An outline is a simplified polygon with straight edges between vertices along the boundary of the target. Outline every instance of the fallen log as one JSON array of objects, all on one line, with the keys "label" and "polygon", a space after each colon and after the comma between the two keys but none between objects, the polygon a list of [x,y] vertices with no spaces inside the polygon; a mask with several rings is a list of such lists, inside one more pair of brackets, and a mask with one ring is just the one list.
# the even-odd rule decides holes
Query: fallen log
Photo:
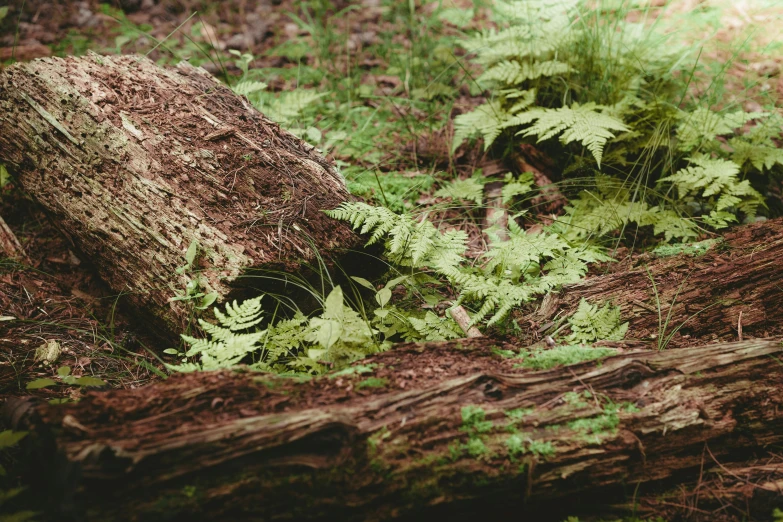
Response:
[{"label": "fallen log", "polygon": [[610,274],[589,277],[548,296],[537,311],[526,319],[541,327],[543,333],[556,317],[568,316],[575,311],[581,299],[585,298],[594,303],[611,302],[620,306],[622,319],[630,322],[628,337],[664,340],[677,330],[677,334],[672,340],[673,345],[684,341],[683,337],[733,340],[767,336],[779,332],[783,313],[779,305],[783,300],[783,220],[777,219],[736,228],[711,246],[700,249],[694,253],[663,257],[648,254],[632,257]]},{"label": "fallen log", "polygon": [[520,359],[504,357],[490,339],[479,338],[448,343],[410,344],[373,357],[345,372],[310,381],[223,372],[182,375],[138,390],[91,393],[76,405],[29,408],[29,403],[10,402],[7,406],[19,427],[31,430],[34,479],[51,481],[38,487],[59,499],[57,512],[89,520],[263,520],[281,518],[331,520],[378,520],[448,515],[459,520],[478,513],[528,514],[530,520],[559,520],[604,502],[643,493],[651,487],[699,477],[705,445],[724,464],[783,442],[783,345],[777,340],[756,340],[663,351],[632,351],[606,359],[536,372],[519,367]]},{"label": "fallen log", "polygon": [[[361,242],[346,224],[327,218],[320,210],[331,209],[350,198],[340,173],[316,149],[281,128],[201,69],[182,62],[175,68],[160,68],[144,57],[90,55],[80,58],[48,58],[13,65],[0,72],[0,159],[16,177],[21,187],[45,209],[62,232],[70,238],[114,290],[124,295],[136,309],[157,319],[157,326],[178,335],[190,320],[194,294],[216,293],[219,300],[232,299],[235,285],[261,285],[258,279],[241,279],[260,270],[298,271],[322,261],[330,262]],[[190,245],[198,245],[196,263],[183,272]]]},{"label": "fallen log", "polygon": [[[77,405],[32,407],[29,403],[9,403],[18,427],[32,430],[33,455],[53,472],[32,478],[59,481],[41,486],[43,492],[60,492],[56,509],[93,519],[161,519],[171,517],[217,519],[311,518],[386,519],[447,513],[454,516],[507,508],[537,520],[556,519],[616,497],[698,479],[706,445],[720,463],[739,462],[783,440],[783,367],[780,341],[759,339],[670,350],[625,352],[605,360],[539,372],[526,369],[516,350],[488,337],[437,344],[406,345],[360,362],[344,372],[304,382],[253,374],[211,373],[183,375],[144,389],[91,393]],[[560,300],[634,299],[636,293],[652,301],[652,285],[638,290],[649,270],[665,307],[680,288],[678,300],[692,298],[698,309],[748,310],[750,333],[779,335],[783,312],[774,293],[782,262],[783,224],[778,220],[742,228],[699,257],[643,258],[639,267],[630,266],[627,289],[620,273],[598,276],[563,290]],[[629,336],[639,339],[660,317],[654,305],[636,308],[617,302],[633,314]],[[704,323],[705,312],[690,324],[692,331],[734,338],[731,325]],[[709,286],[699,291],[675,275],[684,266]]]}]

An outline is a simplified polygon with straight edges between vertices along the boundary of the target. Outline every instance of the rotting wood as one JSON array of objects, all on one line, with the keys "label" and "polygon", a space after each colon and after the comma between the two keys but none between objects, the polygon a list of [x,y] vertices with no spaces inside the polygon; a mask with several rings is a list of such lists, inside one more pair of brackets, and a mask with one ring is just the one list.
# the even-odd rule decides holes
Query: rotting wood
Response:
[{"label": "rotting wood", "polygon": [[[488,338],[409,345],[361,361],[362,373],[327,376],[308,382],[224,372],[182,375],[142,389],[91,393],[75,406],[40,406],[16,426],[32,430],[36,456],[52,464],[46,476],[62,479],[58,486],[40,486],[62,494],[68,508],[91,520],[225,519],[258,520],[284,516],[296,519],[351,520],[427,517],[437,514],[462,519],[471,514],[503,509],[542,521],[573,513],[579,503],[600,503],[621,497],[625,484],[642,495],[648,487],[698,478],[705,444],[721,463],[731,463],[754,451],[783,442],[783,365],[773,362],[783,357],[783,347],[778,340],[757,340],[701,346],[677,350],[627,352],[604,360],[537,372],[518,368],[519,359],[505,358]],[[361,385],[371,379],[375,388]]]},{"label": "rotting wood", "polygon": [[581,282],[566,286],[557,294],[545,299],[538,311],[525,319],[543,328],[552,324],[553,319],[574,313],[582,297],[593,303],[610,302],[620,306],[622,319],[630,321],[628,338],[663,338],[662,344],[676,331],[671,344],[685,343],[690,338],[738,339],[740,323],[744,338],[763,337],[779,329],[783,316],[780,304],[783,300],[783,219],[777,219],[736,228],[700,256],[680,255],[660,259],[648,254],[629,259],[610,274],[589,277]]},{"label": "rotting wood", "polygon": [[[57,225],[95,266],[103,279],[138,309],[158,320],[157,325],[177,335],[190,319],[190,304],[169,299],[184,294],[187,282],[198,278],[202,292],[216,292],[222,300],[231,298],[235,286],[264,284],[260,278],[241,280],[242,276],[260,269],[299,271],[321,259],[331,263],[345,250],[362,244],[347,224],[332,220],[321,212],[351,198],[339,173],[317,150],[273,123],[203,70],[182,62],[175,68],[160,68],[145,57],[88,55],[80,58],[48,58],[13,65],[0,72],[0,159],[14,174],[22,187],[41,204]],[[191,242],[198,241],[199,255],[191,273],[178,273]]]}]

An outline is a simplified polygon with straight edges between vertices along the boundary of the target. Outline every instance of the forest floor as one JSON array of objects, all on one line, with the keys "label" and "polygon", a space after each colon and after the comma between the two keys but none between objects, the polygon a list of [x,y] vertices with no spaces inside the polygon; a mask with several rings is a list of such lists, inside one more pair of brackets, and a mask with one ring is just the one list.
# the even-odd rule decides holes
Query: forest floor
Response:
[{"label": "forest floor", "polygon": [[[273,94],[303,87],[332,94],[333,112],[326,116],[295,117],[289,123],[341,164],[353,192],[393,207],[425,209],[435,201],[433,193],[443,171],[449,178],[470,176],[476,169],[492,170],[503,167],[476,145],[451,151],[454,115],[469,111],[483,101],[481,94],[472,92],[464,80],[475,73],[461,61],[463,53],[454,43],[457,38],[484,25],[480,14],[466,24],[446,14],[439,2],[416,3],[367,0],[360,2],[313,0],[303,2],[291,0],[209,2],[205,0],[116,0],[111,3],[25,1],[21,13],[13,7],[0,22],[0,63],[50,56],[81,55],[90,50],[103,53],[143,53],[163,64],[187,59],[222,78],[237,78],[242,72],[229,48],[251,55],[250,68],[261,71]],[[85,389],[64,384],[32,391],[25,386],[34,380],[53,375],[53,367],[41,361],[47,357],[70,369],[72,376],[94,376],[117,388],[135,388],[167,376],[159,345],[120,303],[119,296],[100,281],[89,264],[30,199],[10,184],[0,188],[0,213],[21,243],[30,264],[0,259],[0,396],[35,394],[50,401],[77,401]],[[716,64],[716,70],[726,67],[723,102],[739,100],[746,111],[758,110],[770,94],[783,98],[781,33],[783,10],[782,2],[704,2],[681,0],[670,2],[663,17],[701,9],[713,21],[687,37],[704,42],[703,60]],[[698,484],[667,497],[637,499],[644,513],[658,513],[666,519],[683,519],[700,514],[712,520],[736,520],[744,506],[700,506],[701,491],[748,488],[749,480],[762,481],[771,464],[783,462],[783,456],[772,455],[748,464],[740,477],[733,471],[705,476]],[[478,216],[456,210],[438,210],[438,218],[467,230],[476,251],[483,240]],[[633,253],[629,248],[619,248],[614,255],[619,261]],[[349,90],[363,95],[360,106],[351,102]],[[671,346],[697,342],[677,337]],[[471,7],[472,2],[453,0],[454,6]],[[381,192],[373,188],[379,176],[384,180]],[[623,262],[603,270],[623,270]],[[736,42],[743,44],[738,55]]]}]

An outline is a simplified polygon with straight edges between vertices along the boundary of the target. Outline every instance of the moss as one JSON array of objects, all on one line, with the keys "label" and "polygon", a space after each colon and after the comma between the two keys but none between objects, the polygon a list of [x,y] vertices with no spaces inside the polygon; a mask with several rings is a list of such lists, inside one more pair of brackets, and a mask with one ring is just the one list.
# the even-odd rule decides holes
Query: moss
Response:
[{"label": "moss", "polygon": [[475,457],[473,458],[487,457],[491,454],[489,450],[482,439],[478,437],[471,437],[465,445],[464,448],[470,456]]},{"label": "moss", "polygon": [[589,346],[577,345],[565,345],[546,350],[535,350],[524,357],[523,362],[514,366],[538,370],[549,369],[561,365],[569,365],[615,355],[617,351],[613,349],[605,348],[594,348]]},{"label": "moss", "polygon": [[334,379],[340,377],[350,376],[363,374],[368,373],[372,373],[377,365],[373,363],[364,365],[360,364],[358,365],[348,367],[332,373],[327,374],[327,378]]},{"label": "moss", "polygon": [[461,412],[462,418],[462,426],[460,429],[469,433],[488,433],[493,427],[493,422],[485,419],[486,413],[481,407],[470,405],[462,408]]},{"label": "moss", "polygon": [[651,252],[658,257],[670,257],[683,254],[691,256],[699,256],[703,255],[712,247],[721,242],[721,240],[715,239],[710,239],[693,243],[670,244],[670,245],[666,244],[659,246]]},{"label": "moss", "polygon": [[588,391],[586,389],[583,393],[567,392],[563,397],[564,402],[570,406],[579,409],[587,407],[588,403],[583,399],[588,399],[592,398],[592,394]]},{"label": "moss", "polygon": [[367,387],[372,388],[380,388],[386,386],[388,383],[388,379],[384,378],[370,377],[358,383],[356,386],[359,389]]},{"label": "moss", "polygon": [[531,453],[537,456],[544,457],[544,458],[548,457],[553,456],[556,452],[554,444],[550,441],[544,441],[532,440],[529,444],[529,449]]},{"label": "moss", "polygon": [[491,352],[496,355],[500,356],[504,358],[512,358],[517,356],[518,354],[512,350],[503,349],[493,346],[491,348]]}]

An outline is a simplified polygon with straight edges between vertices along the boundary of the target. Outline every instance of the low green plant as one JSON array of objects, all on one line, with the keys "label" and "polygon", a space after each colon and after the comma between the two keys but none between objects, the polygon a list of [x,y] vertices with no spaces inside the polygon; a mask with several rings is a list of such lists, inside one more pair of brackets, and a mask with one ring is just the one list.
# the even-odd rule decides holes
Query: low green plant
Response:
[{"label": "low green plant", "polygon": [[[557,167],[567,175],[579,175],[577,182],[567,187],[594,183],[598,190],[583,190],[572,200],[559,224],[562,233],[572,237],[593,238],[624,231],[631,225],[652,227],[654,235],[664,235],[666,240],[693,240],[705,229],[721,229],[741,219],[752,220],[765,205],[762,191],[775,171],[779,172],[783,155],[775,143],[781,136],[781,114],[775,109],[750,113],[730,107],[718,109],[708,103],[709,93],[685,102],[688,86],[698,66],[698,47],[678,45],[662,19],[643,9],[633,9],[639,23],[628,22],[632,3],[600,1],[595,5],[582,0],[498,0],[493,7],[499,27],[483,31],[460,42],[484,72],[477,78],[476,89],[488,92],[488,102],[455,118],[454,149],[470,137],[482,137],[486,149],[494,145],[501,153],[533,138],[551,158],[562,158]],[[719,87],[720,77],[712,83]]]},{"label": "low green plant", "polygon": [[[20,505],[15,510],[12,505],[16,498],[18,501],[27,488],[17,486],[10,479],[8,470],[0,463],[0,512],[0,522],[21,522],[38,519],[39,513],[29,509],[20,509]],[[23,439],[28,435],[27,431],[21,431],[5,430],[0,432],[0,455],[5,457],[4,453],[11,451]],[[23,505],[32,506],[32,501],[29,500]]]},{"label": "low green plant", "polygon": [[325,299],[322,313],[318,316],[309,318],[298,312],[290,319],[281,320],[262,329],[260,325],[264,319],[264,312],[261,303],[264,296],[248,299],[240,304],[235,301],[225,306],[225,314],[217,306],[213,309],[217,325],[200,318],[198,322],[206,334],[205,339],[182,334],[183,339],[190,347],[187,351],[181,352],[175,349],[168,349],[166,353],[182,358],[180,364],[167,364],[170,370],[180,372],[231,368],[243,363],[252,369],[282,373],[296,372],[311,373],[322,373],[332,367],[342,367],[359,358],[384,349],[386,345],[377,342],[374,330],[358,313],[344,303],[342,288],[336,286]]},{"label": "low green plant", "polygon": [[544,370],[563,365],[570,365],[599,359],[617,354],[616,350],[608,348],[599,348],[580,344],[578,345],[565,345],[559,346],[549,349],[536,349],[528,353],[520,354],[522,362],[517,366],[537,370]]},{"label": "low green plant", "polygon": [[629,326],[629,322],[621,323],[620,314],[620,308],[607,303],[602,308],[589,303],[586,299],[582,298],[576,312],[568,320],[572,333],[567,337],[568,341],[576,343],[589,343],[601,340],[607,340],[618,341],[624,338]]},{"label": "low green plant", "polygon": [[472,266],[465,256],[467,236],[464,231],[452,230],[442,232],[426,219],[417,220],[407,214],[396,214],[388,209],[357,202],[344,203],[334,210],[326,212],[332,217],[347,221],[362,234],[370,234],[368,245],[383,241],[386,258],[402,270],[429,271],[453,286],[459,297],[452,304],[475,303],[478,309],[470,321],[472,326],[492,314],[487,321],[488,326],[498,323],[516,306],[563,284],[579,280],[586,272],[589,263],[610,260],[596,248],[582,245],[574,246],[558,235],[544,232],[529,235],[511,219],[508,225],[508,239],[495,241],[481,257],[482,266]]},{"label": "low green plant", "polygon": [[96,387],[105,386],[106,382],[99,378],[91,376],[86,376],[76,377],[71,375],[72,369],[68,366],[61,366],[56,370],[57,380],[50,378],[42,378],[36,379],[27,383],[26,388],[29,391],[53,386],[62,385],[85,387],[89,386]]}]

